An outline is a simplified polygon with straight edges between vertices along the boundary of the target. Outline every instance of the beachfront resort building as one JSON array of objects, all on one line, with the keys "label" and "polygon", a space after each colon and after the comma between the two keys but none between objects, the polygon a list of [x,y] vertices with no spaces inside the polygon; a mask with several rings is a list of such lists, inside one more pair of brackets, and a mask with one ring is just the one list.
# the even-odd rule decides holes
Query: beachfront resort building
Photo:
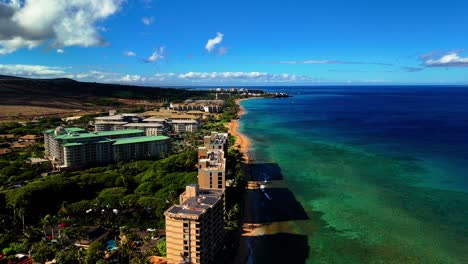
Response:
[{"label": "beachfront resort building", "polygon": [[167,258],[174,263],[214,263],[215,257],[222,246],[225,233],[224,226],[224,216],[225,206],[224,202],[225,188],[225,177],[227,142],[227,133],[222,133],[212,132],[210,136],[204,137],[204,146],[199,148],[198,157],[199,161],[198,184],[188,185],[185,192],[180,195],[180,204],[172,206],[165,212],[166,222],[166,238]]},{"label": "beachfront resort building", "polygon": [[158,158],[170,149],[170,138],[163,136],[145,136],[145,130],[131,129],[111,131],[95,132],[90,132],[84,129],[78,128],[72,128],[56,127],[58,128],[45,131],[44,134],[45,156],[53,162],[55,168],[79,168],[90,165],[99,164],[104,164],[121,161],[135,160],[147,158]]},{"label": "beachfront resort building", "polygon": [[109,111],[109,116],[96,117],[94,122],[95,128],[95,132],[110,131],[121,130],[125,129],[124,125],[130,123],[137,123],[141,121],[141,118],[136,115],[138,114],[115,114],[115,111],[110,110],[112,111]]},{"label": "beachfront resort building", "polygon": [[172,129],[172,132],[175,133],[181,133],[194,132],[198,131],[199,127],[199,123],[197,121],[193,120],[170,120],[172,121],[168,121],[168,123]]},{"label": "beachfront resort building", "polygon": [[[194,132],[198,131],[201,119],[203,115],[198,114],[194,115],[186,114],[170,110],[161,110],[159,111],[151,111],[141,114],[115,114],[115,111],[110,111],[108,116],[96,117],[94,121],[95,127],[95,132],[112,131],[128,129],[139,129],[144,131],[146,136],[159,136],[166,135],[170,132],[177,134],[180,133]],[[142,117],[147,116],[147,119]]]},{"label": "beachfront resort building", "polygon": [[155,123],[141,122],[143,123],[130,123],[123,125],[124,130],[125,129],[139,129],[145,131],[145,135],[148,136],[160,136],[167,135],[168,130],[165,124]]},{"label": "beachfront resort building", "polygon": [[223,111],[225,102],[223,101],[225,100],[195,100],[189,99],[187,100],[186,100],[182,103],[170,103],[170,106],[167,108],[171,110],[182,111],[190,111],[197,110],[209,113],[220,113]]}]

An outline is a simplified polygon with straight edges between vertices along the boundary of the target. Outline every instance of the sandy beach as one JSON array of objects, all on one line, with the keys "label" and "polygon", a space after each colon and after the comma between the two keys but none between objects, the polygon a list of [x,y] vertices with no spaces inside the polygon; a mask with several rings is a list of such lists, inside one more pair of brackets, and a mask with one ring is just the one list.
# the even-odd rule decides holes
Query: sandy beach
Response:
[{"label": "sandy beach", "polygon": [[249,139],[244,134],[240,133],[239,128],[239,120],[241,116],[245,114],[245,109],[241,106],[240,102],[245,101],[243,100],[247,100],[250,98],[246,98],[242,99],[237,99],[235,104],[239,105],[240,109],[239,113],[238,114],[238,119],[231,120],[231,122],[227,125],[228,127],[228,133],[229,133],[235,137],[236,139],[235,147],[240,148],[238,149],[243,153],[245,158],[247,162],[249,162],[248,149],[249,151],[250,144],[251,144]]}]

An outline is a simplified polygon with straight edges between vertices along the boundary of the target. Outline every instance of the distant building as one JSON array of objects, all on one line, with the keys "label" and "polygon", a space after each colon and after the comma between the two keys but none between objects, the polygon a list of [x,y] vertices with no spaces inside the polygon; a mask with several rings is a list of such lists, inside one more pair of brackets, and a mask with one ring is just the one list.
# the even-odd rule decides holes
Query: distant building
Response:
[{"label": "distant building", "polygon": [[182,103],[170,103],[170,105],[168,109],[172,110],[181,111],[187,111],[198,110],[203,111],[209,113],[219,113],[223,111],[225,102],[222,100],[189,100],[191,99],[187,100]]},{"label": "distant building", "polygon": [[166,237],[167,259],[174,263],[192,263],[196,264],[201,263],[214,263],[215,256],[222,246],[225,233],[224,226],[224,190],[219,190],[199,189],[199,185],[195,184],[186,186],[186,191],[180,195],[180,205],[175,205],[171,207],[165,212],[166,222]]},{"label": "distant building", "polygon": [[169,138],[164,136],[145,136],[144,130],[134,129],[120,130],[114,131],[92,132],[79,128],[67,128],[59,127],[55,129],[45,131],[44,136],[45,156],[53,161],[57,168],[78,168],[93,164],[103,164],[121,161],[143,159],[143,158],[158,157],[169,150],[170,146]]},{"label": "distant building", "polygon": [[110,112],[109,110],[109,116],[96,117],[94,120],[95,120],[95,132],[110,131],[120,130],[124,129],[124,125],[130,123],[137,123],[141,121],[142,119],[136,114],[115,114],[115,111],[111,110]]},{"label": "distant building", "polygon": [[144,119],[134,114],[122,114],[99,117],[95,118],[95,132],[112,131],[128,129],[139,129],[144,130],[147,136],[158,136],[167,135],[170,131],[174,133],[179,133],[194,132],[198,131],[199,124],[202,116],[198,112],[196,115],[192,115],[169,110],[162,110],[158,111],[152,111],[144,113],[142,116],[150,116]]},{"label": "distant building", "polygon": [[19,137],[18,141],[23,142],[35,142],[38,138],[38,136],[30,134],[27,135]]},{"label": "distant building", "polygon": [[123,126],[124,129],[137,129],[144,130],[147,137],[148,136],[160,136],[167,135],[167,129],[165,125],[164,124],[156,123],[151,123],[146,122],[142,123],[128,123],[124,125]]},{"label": "distant building", "polygon": [[171,127],[172,128],[172,132],[177,133],[195,132],[198,131],[199,125],[197,121],[193,120],[171,120],[173,121],[168,121],[168,123]]}]

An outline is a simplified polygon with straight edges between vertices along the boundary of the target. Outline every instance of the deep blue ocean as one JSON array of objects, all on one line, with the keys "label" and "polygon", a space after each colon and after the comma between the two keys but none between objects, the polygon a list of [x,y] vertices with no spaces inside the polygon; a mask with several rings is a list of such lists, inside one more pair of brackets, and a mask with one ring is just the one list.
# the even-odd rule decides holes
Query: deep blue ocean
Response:
[{"label": "deep blue ocean", "polygon": [[[281,180],[285,190],[273,189],[267,190],[271,198],[261,202],[253,210],[268,224],[280,222],[288,228],[249,239],[252,254],[249,263],[276,263],[286,256],[296,256],[289,263],[468,263],[468,87],[455,86],[348,86],[344,87],[261,87],[266,90],[286,92],[294,97],[278,99],[254,99],[241,102],[247,112],[241,119],[241,131],[253,141],[251,152],[257,164],[265,164],[277,170],[276,179]],[[273,179],[268,170],[262,170],[260,178]]]}]

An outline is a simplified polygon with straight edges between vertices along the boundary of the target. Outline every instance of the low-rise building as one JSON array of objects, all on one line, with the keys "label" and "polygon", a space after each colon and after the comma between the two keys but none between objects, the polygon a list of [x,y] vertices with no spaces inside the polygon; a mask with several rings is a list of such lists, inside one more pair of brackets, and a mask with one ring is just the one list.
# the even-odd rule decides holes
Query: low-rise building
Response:
[{"label": "low-rise building", "polygon": [[120,130],[124,129],[124,125],[130,123],[137,123],[141,121],[141,118],[136,114],[131,113],[129,114],[115,114],[115,112],[114,111],[110,111],[108,116],[97,117],[94,119],[95,131],[95,132],[110,131]]},{"label": "low-rise building", "polygon": [[170,103],[170,105],[168,109],[172,110],[181,111],[187,111],[198,110],[203,111],[209,113],[219,113],[223,111],[225,102],[223,101],[225,100],[194,100],[188,99],[190,100],[186,100],[182,103]]},{"label": "low-rise building", "polygon": [[197,121],[193,120],[172,120],[167,123],[171,126],[172,132],[177,133],[195,132],[198,131],[199,125]]},{"label": "low-rise building", "polygon": [[201,263],[214,263],[214,258],[221,248],[225,233],[224,226],[224,190],[220,190],[200,189],[198,184],[186,186],[186,191],[180,195],[180,204],[172,206],[165,212],[166,222],[166,239],[167,259],[174,263],[192,263],[196,264]]},{"label": "low-rise building", "polygon": [[137,129],[132,129],[112,131],[92,132],[79,128],[67,128],[59,127],[55,129],[45,131],[44,136],[45,156],[54,162],[56,168],[77,168],[95,164],[103,164],[121,161],[149,158],[157,158],[170,149],[170,141],[168,137],[162,136],[145,136],[145,131]]},{"label": "low-rise building", "polygon": [[123,128],[126,129],[137,129],[144,130],[147,137],[148,136],[160,136],[167,135],[167,129],[165,125],[164,124],[156,123],[144,122],[142,123],[129,123],[124,125]]}]

